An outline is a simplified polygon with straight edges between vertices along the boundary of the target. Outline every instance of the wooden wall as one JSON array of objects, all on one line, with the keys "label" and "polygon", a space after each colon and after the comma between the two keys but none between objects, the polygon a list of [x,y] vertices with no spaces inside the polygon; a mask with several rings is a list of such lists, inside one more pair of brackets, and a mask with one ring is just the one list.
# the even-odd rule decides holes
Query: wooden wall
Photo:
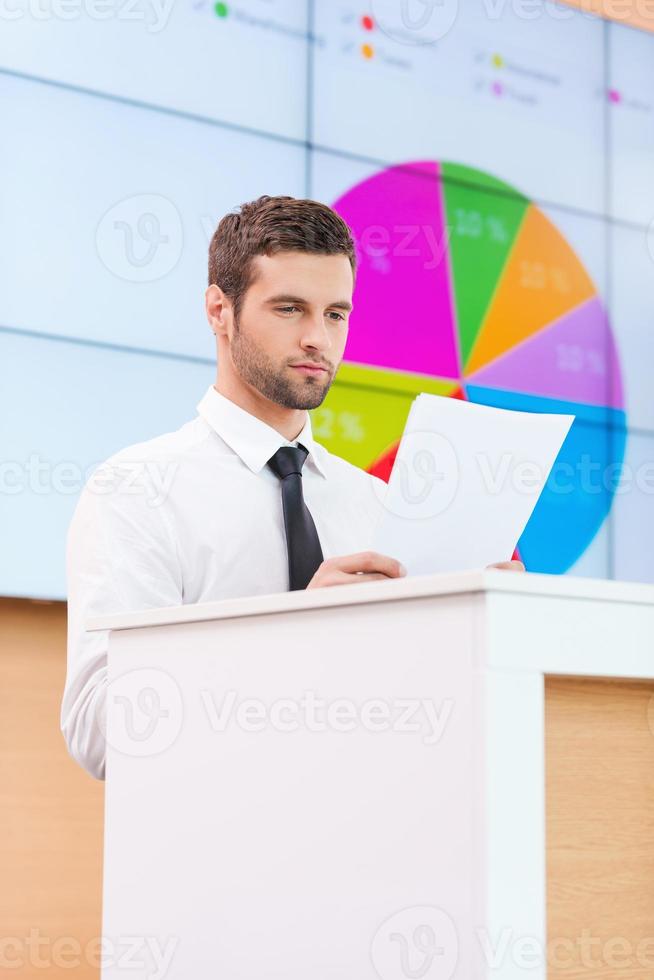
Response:
[{"label": "wooden wall", "polygon": [[550,678],[546,679],[547,863],[548,897],[548,961],[550,978],[632,980],[654,977],[654,684],[628,681]]},{"label": "wooden wall", "polygon": [[69,757],[59,727],[59,711],[65,675],[66,637],[66,604],[0,598],[0,974],[20,978],[98,978],[98,939],[100,935],[103,784],[91,778]]}]

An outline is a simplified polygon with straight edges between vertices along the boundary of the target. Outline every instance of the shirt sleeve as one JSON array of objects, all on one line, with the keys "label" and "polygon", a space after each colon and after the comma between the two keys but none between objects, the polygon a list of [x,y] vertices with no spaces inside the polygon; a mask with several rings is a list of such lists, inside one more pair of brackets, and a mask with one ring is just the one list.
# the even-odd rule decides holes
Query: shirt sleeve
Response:
[{"label": "shirt sleeve", "polygon": [[108,631],[88,632],[85,626],[90,617],[181,604],[183,599],[180,563],[166,497],[157,491],[144,463],[108,461],[97,469],[83,489],[68,531],[66,553],[68,609],[67,675],[61,710],[61,729],[72,757],[95,778],[103,779],[105,771],[105,726]]}]

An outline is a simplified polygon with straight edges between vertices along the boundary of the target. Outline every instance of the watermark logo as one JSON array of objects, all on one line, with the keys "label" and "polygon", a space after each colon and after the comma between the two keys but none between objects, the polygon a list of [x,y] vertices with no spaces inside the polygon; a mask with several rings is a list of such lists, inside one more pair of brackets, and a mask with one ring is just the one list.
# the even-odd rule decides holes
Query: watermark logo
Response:
[{"label": "watermark logo", "polygon": [[395,461],[388,486],[374,483],[375,491],[381,503],[395,515],[410,520],[423,520],[432,518],[446,511],[455,498],[459,484],[459,463],[453,444],[441,433],[415,431],[406,433]]},{"label": "watermark logo", "polygon": [[419,224],[394,224],[390,226],[379,224],[368,225],[355,235],[356,248],[360,261],[366,260],[371,271],[384,276],[389,275],[398,259],[409,259],[418,263],[423,271],[431,271],[441,266],[447,259],[448,247],[454,228],[449,225],[440,228],[428,223]]},{"label": "watermark logo", "polygon": [[417,906],[399,911],[385,921],[374,936],[370,950],[372,964],[378,976],[384,980],[450,980],[456,968],[458,960],[458,939],[455,925],[451,917],[441,909],[428,906]]},{"label": "watermark logo", "polygon": [[115,203],[102,217],[96,232],[96,246],[98,255],[107,269],[117,277],[132,282],[151,282],[163,278],[175,268],[181,256],[183,245],[183,230],[181,216],[173,203],[161,195],[145,194],[130,197]]},{"label": "watermark logo", "polygon": [[75,21],[94,21],[101,22],[113,20],[123,23],[137,23],[145,27],[148,33],[153,34],[159,33],[167,26],[174,0],[0,0],[0,21],[15,21],[28,18],[37,23],[56,21],[68,22]]},{"label": "watermark logo", "polygon": [[394,41],[410,45],[433,44],[446,36],[453,28],[459,12],[459,0],[373,0],[372,12],[380,30]]},{"label": "watermark logo", "polygon": [[107,690],[105,735],[108,743],[113,749],[125,755],[135,757],[150,757],[165,751],[175,742],[181,730],[183,721],[183,705],[181,693],[176,681],[162,669],[141,668],[126,672],[109,683]]},{"label": "watermark logo", "polygon": [[396,42],[407,45],[425,45],[432,44],[446,36],[454,26],[459,12],[459,0],[373,0],[371,9],[377,24],[381,31]]},{"label": "watermark logo", "polygon": [[429,520],[444,513],[454,501],[460,488],[472,481],[475,488],[489,497],[498,497],[508,488],[516,495],[537,498],[545,485],[549,494],[559,497],[573,495],[596,496],[608,493],[623,496],[635,491],[648,496],[654,495],[654,460],[647,460],[635,467],[621,461],[612,461],[604,465],[585,452],[573,464],[565,460],[557,460],[550,471],[540,463],[510,452],[491,455],[481,452],[465,460],[460,460],[453,445],[443,434],[415,431],[404,433],[388,481],[374,480],[372,487],[379,503],[392,514],[407,520]]},{"label": "watermark logo", "polygon": [[212,732],[222,734],[232,726],[246,733],[273,732],[285,734],[304,733],[320,733],[345,734],[353,732],[413,734],[419,736],[424,745],[431,746],[439,743],[453,714],[454,700],[448,697],[439,703],[427,698],[372,698],[360,700],[344,697],[329,699],[319,696],[316,691],[305,690],[299,698],[280,698],[268,703],[259,698],[243,698],[232,688],[219,697],[209,690],[201,690],[200,697]]},{"label": "watermark logo", "polygon": [[180,937],[129,936],[112,938],[107,935],[93,937],[83,944],[75,936],[67,935],[53,937],[43,934],[39,928],[33,926],[27,935],[0,935],[0,971],[13,971],[13,975],[35,975],[38,970],[55,970],[63,975],[65,970],[96,974],[100,970],[110,971],[114,976],[119,971],[125,971],[126,975],[134,976],[134,970],[142,980],[164,980],[170,970]]},{"label": "watermark logo", "polygon": [[25,460],[0,460],[0,495],[15,496],[26,493],[44,496],[52,494],[71,496],[76,495],[85,488],[89,494],[105,495],[109,494],[143,496],[149,508],[157,507],[166,502],[179,466],[177,462],[166,462],[162,464],[154,460],[129,460],[113,465],[109,463],[93,463],[83,467],[74,460],[51,460],[32,452]]}]

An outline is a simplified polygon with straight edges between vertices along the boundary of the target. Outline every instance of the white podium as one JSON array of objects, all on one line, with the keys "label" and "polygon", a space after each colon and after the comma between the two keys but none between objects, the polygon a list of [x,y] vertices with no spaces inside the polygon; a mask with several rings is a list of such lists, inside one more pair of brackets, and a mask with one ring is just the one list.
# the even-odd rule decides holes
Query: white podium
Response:
[{"label": "white podium", "polygon": [[546,933],[544,686],[545,675],[654,678],[654,587],[493,571],[419,577],[154,610],[94,620],[90,629],[111,629],[107,702],[107,761],[104,893],[105,980],[123,977],[186,980],[351,980],[414,978],[544,977]]}]

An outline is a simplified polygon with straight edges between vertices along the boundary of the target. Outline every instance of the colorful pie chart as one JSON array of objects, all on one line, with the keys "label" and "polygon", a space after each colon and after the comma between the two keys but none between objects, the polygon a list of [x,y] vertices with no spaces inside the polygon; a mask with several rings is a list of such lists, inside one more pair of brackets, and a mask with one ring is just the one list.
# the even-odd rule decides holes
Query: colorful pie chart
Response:
[{"label": "colorful pie chart", "polygon": [[357,245],[359,266],[345,359],[324,404],[314,412],[314,434],[331,450],[387,480],[413,397],[423,391],[513,410],[572,414],[577,416],[518,547],[528,570],[555,573],[567,571],[589,546],[609,512],[624,455],[626,433],[624,399],[618,354],[603,300],[580,258],[547,215],[519,192],[488,174],[454,163],[414,162],[383,169],[350,189],[333,204],[352,229]]}]

